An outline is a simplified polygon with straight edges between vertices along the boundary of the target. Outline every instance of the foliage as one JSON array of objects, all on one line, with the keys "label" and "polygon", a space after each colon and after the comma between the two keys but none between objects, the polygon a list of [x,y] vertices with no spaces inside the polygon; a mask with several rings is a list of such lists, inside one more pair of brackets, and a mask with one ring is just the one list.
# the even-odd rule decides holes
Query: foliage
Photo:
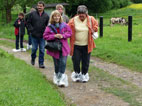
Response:
[{"label": "foliage", "polygon": [[137,3],[142,3],[142,0],[131,0],[132,2]]},{"label": "foliage", "polygon": [[103,12],[105,12],[111,9],[117,8],[121,8],[127,6],[129,4],[129,0],[74,0],[74,2],[71,1],[73,0],[63,0],[61,1],[69,3],[69,7],[67,8],[67,12],[72,16],[74,16],[76,14],[77,6],[80,5],[85,5],[87,6],[89,11],[92,12],[98,13]]}]

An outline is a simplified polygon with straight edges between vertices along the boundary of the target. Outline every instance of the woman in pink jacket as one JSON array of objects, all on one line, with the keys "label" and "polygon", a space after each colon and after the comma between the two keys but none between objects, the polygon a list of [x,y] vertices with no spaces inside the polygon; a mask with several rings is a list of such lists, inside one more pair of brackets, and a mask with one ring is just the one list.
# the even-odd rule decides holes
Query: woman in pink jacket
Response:
[{"label": "woman in pink jacket", "polygon": [[53,57],[54,64],[55,70],[53,81],[56,85],[61,86],[66,86],[64,87],[68,86],[68,79],[66,74],[65,73],[66,63],[68,54],[70,53],[70,50],[67,39],[71,36],[72,32],[69,26],[65,23],[64,23],[62,18],[60,14],[60,13],[56,10],[52,12],[50,18],[50,22],[49,20],[50,25],[46,27],[45,31],[43,35],[45,40],[49,41],[51,40],[55,40],[59,39],[62,44],[62,50],[61,52],[57,51],[56,52],[54,51],[55,52],[48,50],[47,49],[47,54]]}]

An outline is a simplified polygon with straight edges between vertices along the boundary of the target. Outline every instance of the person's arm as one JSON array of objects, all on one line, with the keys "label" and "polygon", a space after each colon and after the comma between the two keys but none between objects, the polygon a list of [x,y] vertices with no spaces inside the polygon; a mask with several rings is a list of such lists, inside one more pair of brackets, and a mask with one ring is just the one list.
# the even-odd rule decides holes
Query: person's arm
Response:
[{"label": "person's arm", "polygon": [[18,22],[19,19],[15,19],[17,20],[14,22],[14,27],[19,28],[20,24]]},{"label": "person's arm", "polygon": [[53,31],[52,32],[48,26],[47,26],[44,32],[43,37],[45,40],[53,40],[57,37],[55,37],[55,33]]},{"label": "person's arm", "polygon": [[66,23],[70,22],[69,21],[69,17],[66,15],[65,14],[66,18]]},{"label": "person's arm", "polygon": [[66,25],[66,27],[64,29],[63,35],[62,33],[63,38],[66,38],[64,39],[71,37],[72,33],[72,31],[69,25]]},{"label": "person's arm", "polygon": [[33,31],[32,20],[32,16],[33,18],[32,13],[28,13],[30,14],[28,15],[26,23],[28,25],[26,25],[29,31],[32,32]]},{"label": "person's arm", "polygon": [[48,26],[49,18],[48,14],[47,16],[47,19],[45,24],[47,25],[45,26]]},{"label": "person's arm", "polygon": [[97,20],[93,17],[91,17],[92,22],[93,26],[92,24],[93,27],[93,30],[96,32],[98,32],[98,24]]}]

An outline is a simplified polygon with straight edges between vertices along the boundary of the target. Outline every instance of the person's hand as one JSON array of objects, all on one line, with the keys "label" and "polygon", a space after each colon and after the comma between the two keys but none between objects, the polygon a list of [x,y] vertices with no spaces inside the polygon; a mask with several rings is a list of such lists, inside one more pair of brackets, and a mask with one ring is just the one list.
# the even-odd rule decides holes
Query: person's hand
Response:
[{"label": "person's hand", "polygon": [[61,39],[64,37],[60,34],[56,34],[55,37]]},{"label": "person's hand", "polygon": [[20,20],[18,20],[18,24],[21,24]]}]

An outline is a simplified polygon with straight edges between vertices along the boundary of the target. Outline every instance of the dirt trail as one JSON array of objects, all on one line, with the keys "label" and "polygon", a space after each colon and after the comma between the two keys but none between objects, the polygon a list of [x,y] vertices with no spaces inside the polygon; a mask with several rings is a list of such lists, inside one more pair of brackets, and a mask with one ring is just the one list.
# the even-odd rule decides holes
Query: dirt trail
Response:
[{"label": "dirt trail", "polygon": [[108,72],[113,75],[122,79],[130,82],[136,85],[140,88],[142,88],[142,73],[136,72],[134,72],[122,66],[116,65],[118,64],[108,63],[101,60],[102,59],[92,57],[91,60],[91,65],[93,65],[98,68]]},{"label": "dirt trail", "polygon": [[[98,58],[91,57],[91,65],[92,65],[98,68],[108,72],[113,75],[124,80],[131,82],[131,83],[136,85],[140,88],[142,88],[142,73],[132,71],[122,66],[120,66],[116,64],[104,62],[104,61]],[[2,38],[0,38],[0,40],[7,40],[11,42],[13,42],[13,40]]]},{"label": "dirt trail", "polygon": [[[93,80],[92,81],[90,77],[90,81],[87,83],[76,83],[72,82],[70,77],[71,73],[69,70],[66,70],[66,74],[68,75],[69,81],[69,87],[65,88],[59,88],[60,91],[64,94],[66,99],[69,101],[69,105],[73,104],[72,103],[77,105],[78,106],[128,106],[130,105],[119,98],[111,94],[106,93],[98,88],[98,87]],[[37,60],[36,58],[36,63],[34,67],[40,70],[46,77],[47,79],[52,81],[53,77],[54,70],[53,65],[53,63],[48,61],[49,60],[45,60],[45,64],[46,68],[44,69],[39,69],[38,66]],[[1,48],[11,54],[14,54],[15,57],[25,61],[26,63],[30,64],[30,54],[26,52],[22,52],[14,53],[12,50],[12,48],[9,48],[4,46],[0,46],[0,48]]]}]

